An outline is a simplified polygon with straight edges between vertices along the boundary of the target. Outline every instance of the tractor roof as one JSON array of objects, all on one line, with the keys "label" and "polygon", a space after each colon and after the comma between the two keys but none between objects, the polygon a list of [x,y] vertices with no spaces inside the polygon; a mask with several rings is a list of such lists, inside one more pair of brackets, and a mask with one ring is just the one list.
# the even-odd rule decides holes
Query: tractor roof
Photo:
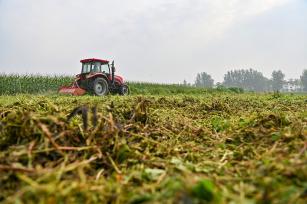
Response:
[{"label": "tractor roof", "polygon": [[110,63],[108,62],[110,61],[99,59],[94,58],[90,58],[88,59],[84,59],[79,62],[83,63],[87,63],[96,62],[100,62],[104,64]]}]

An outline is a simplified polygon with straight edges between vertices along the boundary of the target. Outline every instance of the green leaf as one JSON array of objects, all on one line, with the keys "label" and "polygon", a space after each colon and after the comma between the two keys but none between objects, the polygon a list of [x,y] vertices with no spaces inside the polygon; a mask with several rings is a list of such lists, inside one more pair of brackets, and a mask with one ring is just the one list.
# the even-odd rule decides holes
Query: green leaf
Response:
[{"label": "green leaf", "polygon": [[207,202],[213,201],[215,196],[214,189],[215,187],[213,183],[209,180],[204,179],[204,180],[199,181],[192,189],[192,195],[197,198],[202,200],[209,201]]}]

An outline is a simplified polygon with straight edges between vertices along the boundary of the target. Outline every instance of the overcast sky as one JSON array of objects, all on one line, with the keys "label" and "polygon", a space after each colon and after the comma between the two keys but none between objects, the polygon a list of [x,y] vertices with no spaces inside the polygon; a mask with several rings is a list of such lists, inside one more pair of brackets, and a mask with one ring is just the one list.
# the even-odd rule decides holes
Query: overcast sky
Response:
[{"label": "overcast sky", "polygon": [[217,81],[222,81],[227,70],[252,68],[263,72],[265,76],[270,77],[272,70],[280,69],[285,73],[287,78],[298,78],[303,69],[307,69],[307,0],[111,0],[0,0],[0,72],[11,73],[70,74],[77,74],[81,70],[79,60],[83,58],[92,57],[115,60],[118,73],[128,80],[173,83],[181,82],[185,79],[189,82],[193,82],[196,74],[203,71],[209,73]]}]

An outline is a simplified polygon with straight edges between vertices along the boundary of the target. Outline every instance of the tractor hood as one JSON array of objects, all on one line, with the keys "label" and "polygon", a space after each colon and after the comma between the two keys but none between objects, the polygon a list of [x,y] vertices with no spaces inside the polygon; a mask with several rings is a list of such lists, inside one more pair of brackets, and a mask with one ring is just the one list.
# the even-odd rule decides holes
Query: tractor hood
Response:
[{"label": "tractor hood", "polygon": [[[117,75],[113,76],[115,77],[115,82],[120,83],[118,84],[123,84],[124,82],[124,81],[123,77]],[[111,81],[112,79],[111,75],[110,77],[109,77]]]}]

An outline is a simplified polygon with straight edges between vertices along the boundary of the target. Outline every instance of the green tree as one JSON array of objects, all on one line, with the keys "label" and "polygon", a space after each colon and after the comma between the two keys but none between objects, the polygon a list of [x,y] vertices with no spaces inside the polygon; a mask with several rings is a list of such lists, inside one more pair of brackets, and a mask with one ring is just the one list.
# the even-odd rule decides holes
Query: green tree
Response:
[{"label": "green tree", "polygon": [[203,73],[198,73],[195,80],[195,86],[198,87],[204,87],[209,88],[213,87],[214,83],[214,81],[210,75],[205,72],[201,72]]},{"label": "green tree", "polygon": [[223,85],[227,87],[236,87],[251,91],[264,91],[268,90],[268,79],[264,77],[262,73],[252,69],[247,69],[249,70],[240,69],[242,70],[236,70],[228,71],[224,76],[224,80]]},{"label": "green tree", "polygon": [[302,87],[303,85],[303,91],[307,92],[307,70],[304,70],[301,77],[300,76]]},{"label": "green tree", "polygon": [[181,84],[184,86],[188,86],[188,84],[186,80],[184,79],[183,83]]},{"label": "green tree", "polygon": [[273,71],[272,74],[272,80],[271,78],[272,83],[272,87],[274,91],[278,91],[282,89],[284,82],[285,75],[283,74],[281,70],[277,70],[279,71]]}]

